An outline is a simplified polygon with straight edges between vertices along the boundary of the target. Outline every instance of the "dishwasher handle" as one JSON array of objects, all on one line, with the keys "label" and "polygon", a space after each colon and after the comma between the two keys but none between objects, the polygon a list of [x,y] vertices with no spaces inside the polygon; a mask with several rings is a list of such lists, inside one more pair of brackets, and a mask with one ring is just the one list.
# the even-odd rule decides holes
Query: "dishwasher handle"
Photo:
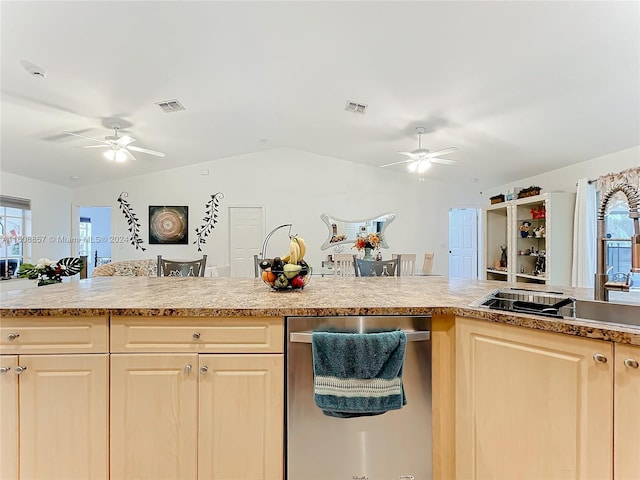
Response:
[{"label": "dishwasher handle", "polygon": [[[408,342],[426,341],[430,340],[430,331],[425,331],[403,330],[406,336]],[[300,332],[290,332],[290,343],[312,343],[312,331],[302,331]]]}]

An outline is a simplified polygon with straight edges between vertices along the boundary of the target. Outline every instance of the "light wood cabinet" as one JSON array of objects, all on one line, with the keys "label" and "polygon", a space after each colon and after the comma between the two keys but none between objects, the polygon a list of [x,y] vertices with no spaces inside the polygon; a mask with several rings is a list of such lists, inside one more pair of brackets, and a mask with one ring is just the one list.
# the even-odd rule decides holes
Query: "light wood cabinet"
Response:
[{"label": "light wood cabinet", "polygon": [[2,319],[0,330],[0,342],[2,418],[0,424],[2,443],[0,450],[0,478],[9,480],[21,478],[50,480],[87,479],[96,480],[108,478],[108,384],[107,322],[105,317],[87,318],[58,317],[54,318],[40,318]]},{"label": "light wood cabinet", "polygon": [[284,369],[283,355],[200,355],[200,395],[198,477],[203,480],[254,479],[283,479]]},{"label": "light wood cabinet", "polygon": [[195,479],[197,462],[198,376],[198,354],[156,354],[152,355],[112,354],[111,359],[111,422],[110,433],[111,455],[111,480],[146,479]]},{"label": "light wood cabinet", "polygon": [[18,471],[19,459],[18,448],[19,440],[18,377],[15,373],[18,362],[18,355],[0,355],[0,479],[14,480],[18,478]]},{"label": "light wood cabinet", "polygon": [[613,347],[611,343],[462,318],[456,318],[456,479],[536,479],[611,478],[613,466]]},{"label": "light wood cabinet", "polygon": [[640,347],[628,345],[615,344],[615,397],[614,456],[614,480],[635,480],[640,479],[640,366]]},{"label": "light wood cabinet", "polygon": [[[272,480],[283,479],[284,374],[282,318],[255,318],[219,319],[215,318],[147,319],[115,316],[112,320],[112,352],[111,359],[112,392],[111,411],[111,479],[222,480],[246,478]],[[137,345],[143,353],[136,353]]]}]

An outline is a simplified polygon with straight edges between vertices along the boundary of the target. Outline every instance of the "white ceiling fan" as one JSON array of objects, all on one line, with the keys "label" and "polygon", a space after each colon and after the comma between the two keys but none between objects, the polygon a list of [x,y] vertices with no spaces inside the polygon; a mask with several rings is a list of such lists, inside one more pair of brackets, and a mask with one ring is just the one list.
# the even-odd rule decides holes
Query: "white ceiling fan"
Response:
[{"label": "white ceiling fan", "polygon": [[107,136],[103,140],[82,135],[68,131],[64,131],[63,133],[95,141],[100,145],[81,146],[77,148],[109,148],[103,154],[107,159],[118,162],[123,162],[129,159],[136,160],[131,151],[148,154],[160,157],[165,157],[164,153],[134,146],[130,145],[137,140],[129,135],[118,136],[118,131],[120,128],[120,124],[111,124],[115,134]]},{"label": "white ceiling fan", "polygon": [[433,152],[425,148],[422,148],[421,139],[422,136],[425,132],[425,127],[417,127],[419,143],[418,148],[409,152],[398,152],[398,153],[409,156],[409,159],[387,164],[381,166],[382,168],[404,163],[409,163],[408,168],[411,172],[423,173],[434,163],[449,165],[457,163],[457,161],[453,160],[437,158],[437,157],[459,150],[455,147],[450,147]]}]

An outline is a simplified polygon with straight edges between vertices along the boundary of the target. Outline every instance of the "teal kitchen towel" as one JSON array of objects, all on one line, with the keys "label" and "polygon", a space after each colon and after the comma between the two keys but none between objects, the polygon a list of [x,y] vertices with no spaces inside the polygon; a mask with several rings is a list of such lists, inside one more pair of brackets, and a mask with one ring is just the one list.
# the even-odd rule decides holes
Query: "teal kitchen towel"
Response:
[{"label": "teal kitchen towel", "polygon": [[326,415],[343,418],[377,415],[393,410],[402,408],[407,403],[402,382],[402,375],[406,346],[406,334],[400,330],[366,333],[318,331],[312,332],[312,344],[314,375],[314,402]]}]

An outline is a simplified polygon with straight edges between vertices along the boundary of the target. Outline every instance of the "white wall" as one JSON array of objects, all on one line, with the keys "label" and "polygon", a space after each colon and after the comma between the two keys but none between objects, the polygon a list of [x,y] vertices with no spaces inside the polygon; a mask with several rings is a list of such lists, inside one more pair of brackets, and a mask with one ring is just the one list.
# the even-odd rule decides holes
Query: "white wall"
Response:
[{"label": "white wall", "polygon": [[525,188],[534,185],[541,187],[541,193],[554,192],[568,192],[573,193],[577,192],[576,183],[581,178],[597,179],[600,175],[619,172],[628,168],[640,166],[640,145],[621,151],[588,160],[541,174],[512,182],[510,184],[502,185],[486,189],[483,193],[485,206],[490,203],[489,198],[500,193],[506,193],[508,189],[515,187]]},{"label": "white wall", "polygon": [[71,233],[71,209],[72,193],[71,189],[40,181],[8,173],[2,172],[0,179],[0,192],[4,195],[22,198],[31,199],[32,223],[32,229],[31,236],[41,238],[43,242],[34,242],[25,244],[25,261],[34,263],[40,258],[44,257],[55,260],[71,255],[71,244],[58,237],[69,237]]},{"label": "white wall", "polygon": [[[386,231],[387,240],[391,248],[382,252],[386,259],[394,252],[416,252],[420,259],[425,251],[434,251],[434,272],[446,275],[448,270],[448,210],[454,206],[480,206],[481,196],[465,188],[428,180],[421,182],[405,173],[364,166],[338,159],[285,148],[229,158],[74,190],[74,205],[112,205],[112,235],[128,236],[127,224],[116,201],[122,191],[128,192],[127,199],[140,219],[141,235],[146,251],[136,251],[132,245],[119,243],[111,245],[113,260],[141,258],[154,258],[159,253],[174,258],[192,258],[197,256],[194,228],[202,223],[206,203],[212,194],[222,192],[225,196],[221,203],[219,222],[202,250],[209,256],[208,265],[228,264],[228,206],[264,206],[266,214],[266,232],[283,223],[293,223],[292,231],[304,237],[309,247],[308,260],[316,267],[332,250],[321,251],[320,246],[328,236],[328,229],[319,217],[323,212],[342,219],[360,219],[373,217],[386,212],[398,214]],[[189,245],[148,245],[148,205],[189,205]],[[199,175],[202,169],[209,169],[209,176]],[[287,245],[282,245],[283,254],[287,252]]]}]

